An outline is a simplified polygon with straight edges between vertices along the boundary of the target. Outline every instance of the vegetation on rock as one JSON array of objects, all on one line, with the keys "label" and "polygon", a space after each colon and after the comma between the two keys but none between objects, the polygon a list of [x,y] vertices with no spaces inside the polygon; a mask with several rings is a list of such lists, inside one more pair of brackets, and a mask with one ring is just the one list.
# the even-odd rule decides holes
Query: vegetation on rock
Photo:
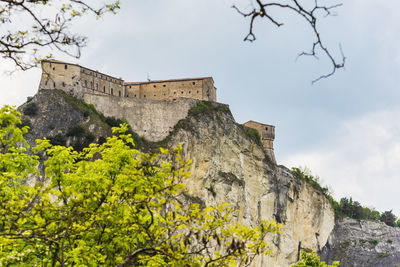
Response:
[{"label": "vegetation on rock", "polygon": [[344,217],[348,217],[359,220],[361,219],[364,220],[381,221],[390,226],[400,227],[400,220],[390,211],[386,211],[381,213],[375,209],[366,207],[361,205],[358,201],[353,201],[352,197],[348,198],[341,198],[339,202],[334,199],[330,193],[328,187],[320,185],[320,180],[318,176],[312,175],[309,169],[305,168],[297,167],[299,168],[293,167],[292,172],[296,177],[309,183],[315,188],[322,192],[327,198],[331,203],[333,207],[337,218]]},{"label": "vegetation on rock", "polygon": [[334,261],[331,266],[322,261],[321,263],[320,258],[315,252],[312,252],[300,251],[300,254],[301,260],[294,265],[290,266],[293,267],[334,267],[339,266],[339,261]]}]

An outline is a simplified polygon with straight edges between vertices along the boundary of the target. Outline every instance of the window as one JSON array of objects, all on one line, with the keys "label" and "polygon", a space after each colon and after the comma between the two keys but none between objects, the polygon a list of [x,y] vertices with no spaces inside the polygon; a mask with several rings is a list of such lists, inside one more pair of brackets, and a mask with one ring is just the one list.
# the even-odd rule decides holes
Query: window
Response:
[{"label": "window", "polygon": [[53,86],[55,89],[56,85],[55,82],[53,82]]},{"label": "window", "polygon": [[187,92],[190,94],[191,94],[191,91]]},{"label": "window", "polygon": [[129,94],[127,94],[126,97],[129,97]]},{"label": "window", "polygon": [[69,66],[65,65],[64,68],[67,69],[68,67]]},{"label": "window", "polygon": [[111,95],[113,95],[113,88],[111,88]]},{"label": "window", "polygon": [[144,98],[146,98],[146,95],[144,95]]},{"label": "window", "polygon": [[93,82],[91,80],[90,84],[90,88],[94,89],[93,88]]},{"label": "window", "polygon": [[182,94],[185,92],[181,91],[181,95]]},{"label": "window", "polygon": [[265,130],[268,131],[268,127],[266,127]]},{"label": "window", "polygon": [[98,83],[96,83],[96,91],[98,91]]},{"label": "window", "polygon": [[53,67],[53,72],[55,69],[55,67]]},{"label": "window", "polygon": [[119,91],[119,97],[121,97],[121,91]]},{"label": "window", "polygon": [[156,88],[156,85],[153,85],[154,88]]},{"label": "window", "polygon": [[165,83],[163,86],[164,87],[166,87]]},{"label": "window", "polygon": [[156,94],[154,94],[154,97],[156,97]]},{"label": "window", "polygon": [[199,90],[197,90],[197,94],[199,94]]},{"label": "window", "polygon": [[106,89],[105,85],[104,87],[103,85],[103,91],[105,94]]},{"label": "window", "polygon": [[84,81],[84,86],[87,87],[87,80]]},{"label": "window", "polygon": [[136,94],[134,94],[135,99],[136,98]]},{"label": "window", "polygon": [[131,88],[131,85],[128,87]]},{"label": "window", "polygon": [[173,93],[176,94],[176,92]]},{"label": "window", "polygon": [[195,82],[191,83],[194,85],[195,85]]},{"label": "window", "polygon": [[62,86],[65,87],[65,82],[62,82]]}]

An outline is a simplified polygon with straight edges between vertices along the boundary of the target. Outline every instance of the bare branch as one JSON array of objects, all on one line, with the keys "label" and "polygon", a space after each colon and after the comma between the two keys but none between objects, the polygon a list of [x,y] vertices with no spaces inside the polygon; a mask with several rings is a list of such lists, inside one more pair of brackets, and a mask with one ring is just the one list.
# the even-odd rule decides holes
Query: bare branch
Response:
[{"label": "bare branch", "polygon": [[[0,53],[3,58],[12,60],[18,69],[25,70],[37,66],[42,59],[50,58],[52,55],[46,54],[42,55],[43,51],[39,52],[39,48],[47,48],[54,49],[73,57],[79,58],[81,54],[81,50],[86,44],[86,37],[69,32],[69,25],[78,18],[87,14],[91,14],[98,18],[109,12],[114,14],[119,8],[119,0],[108,0],[109,4],[100,4],[97,8],[79,0],[62,0],[58,1],[50,0],[0,0],[0,25],[2,30],[0,33]],[[22,17],[27,21],[29,26],[21,26],[17,30],[13,30],[14,21],[17,16]],[[40,12],[52,5],[54,12]]]},{"label": "bare branch", "polygon": [[311,9],[307,9],[301,4],[299,0],[290,0],[289,3],[281,3],[279,0],[271,1],[256,0],[256,7],[253,7],[250,11],[246,12],[243,11],[233,4],[232,8],[234,9],[241,15],[246,18],[250,18],[249,31],[244,40],[252,42],[256,40],[256,37],[254,33],[254,22],[258,17],[265,18],[270,22],[278,27],[282,26],[284,24],[278,22],[271,14],[271,10],[274,8],[279,8],[283,10],[287,10],[295,13],[307,21],[313,32],[315,40],[310,51],[301,53],[297,56],[311,56],[317,58],[317,49],[321,50],[329,60],[332,66],[332,71],[317,78],[312,81],[312,85],[322,79],[327,78],[335,74],[338,69],[344,68],[346,59],[340,46],[341,57],[340,61],[334,58],[332,54],[323,41],[317,26],[319,20],[317,15],[318,11],[324,11],[324,17],[331,16],[336,16],[333,10],[343,5],[341,3],[329,6],[319,5],[318,0],[315,0],[314,5]]}]

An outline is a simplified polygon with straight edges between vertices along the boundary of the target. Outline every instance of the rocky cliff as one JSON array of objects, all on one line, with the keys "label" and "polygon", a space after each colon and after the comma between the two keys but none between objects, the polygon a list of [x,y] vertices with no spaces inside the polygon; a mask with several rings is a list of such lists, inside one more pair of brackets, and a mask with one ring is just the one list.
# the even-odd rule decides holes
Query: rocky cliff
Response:
[{"label": "rocky cliff", "polygon": [[386,267],[396,267],[400,266],[400,229],[388,226],[382,222],[363,221],[359,221],[347,218],[344,218],[337,221],[333,231],[322,253],[322,258],[328,262],[335,260],[340,260],[341,266],[366,267],[373,267],[377,266]]},{"label": "rocky cliff", "polygon": [[[320,191],[304,181],[297,179],[285,166],[277,166],[270,160],[259,142],[243,126],[236,123],[227,106],[214,103],[199,102],[188,113],[187,117],[180,120],[166,137],[161,141],[156,143],[134,136],[140,149],[151,149],[159,146],[172,147],[183,143],[183,155],[193,161],[191,169],[192,176],[187,182],[187,186],[191,193],[191,197],[204,204],[211,205],[225,201],[240,211],[237,219],[254,226],[260,219],[277,221],[284,224],[281,235],[269,238],[275,252],[272,257],[259,257],[253,266],[288,266],[298,260],[300,248],[321,252],[324,247],[324,257],[329,260],[339,257],[343,260],[342,266],[365,266],[367,265],[352,265],[351,257],[361,248],[354,246],[353,254],[338,254],[341,250],[346,232],[342,229],[351,229],[355,236],[362,236],[367,241],[375,232],[371,232],[368,223],[357,230],[352,229],[353,222],[343,221],[335,226],[334,213],[330,203]],[[28,138],[31,144],[35,138],[50,137],[74,145],[83,143],[89,139],[99,141],[110,134],[110,127],[103,116],[96,111],[92,106],[70,97],[56,90],[42,90],[29,102],[37,104],[38,110],[35,115],[24,116],[25,121],[29,121],[33,128]],[[393,247],[400,240],[394,232],[375,246],[375,253],[381,253],[380,246],[390,238],[393,239]],[[380,255],[370,262],[378,262],[391,256]],[[390,255],[399,255],[391,250]],[[386,266],[377,264],[368,266]],[[19,108],[25,108],[28,103]]]}]

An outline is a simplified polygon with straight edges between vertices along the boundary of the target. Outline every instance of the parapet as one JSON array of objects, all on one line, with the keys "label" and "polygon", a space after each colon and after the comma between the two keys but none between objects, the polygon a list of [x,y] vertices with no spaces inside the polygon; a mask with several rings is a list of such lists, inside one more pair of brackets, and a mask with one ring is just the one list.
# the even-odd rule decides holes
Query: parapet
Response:
[{"label": "parapet", "polygon": [[274,163],[276,163],[276,161],[274,153],[273,142],[275,138],[275,126],[262,123],[250,120],[242,125],[257,130],[260,136],[261,140],[261,142],[265,151],[269,156]]}]

